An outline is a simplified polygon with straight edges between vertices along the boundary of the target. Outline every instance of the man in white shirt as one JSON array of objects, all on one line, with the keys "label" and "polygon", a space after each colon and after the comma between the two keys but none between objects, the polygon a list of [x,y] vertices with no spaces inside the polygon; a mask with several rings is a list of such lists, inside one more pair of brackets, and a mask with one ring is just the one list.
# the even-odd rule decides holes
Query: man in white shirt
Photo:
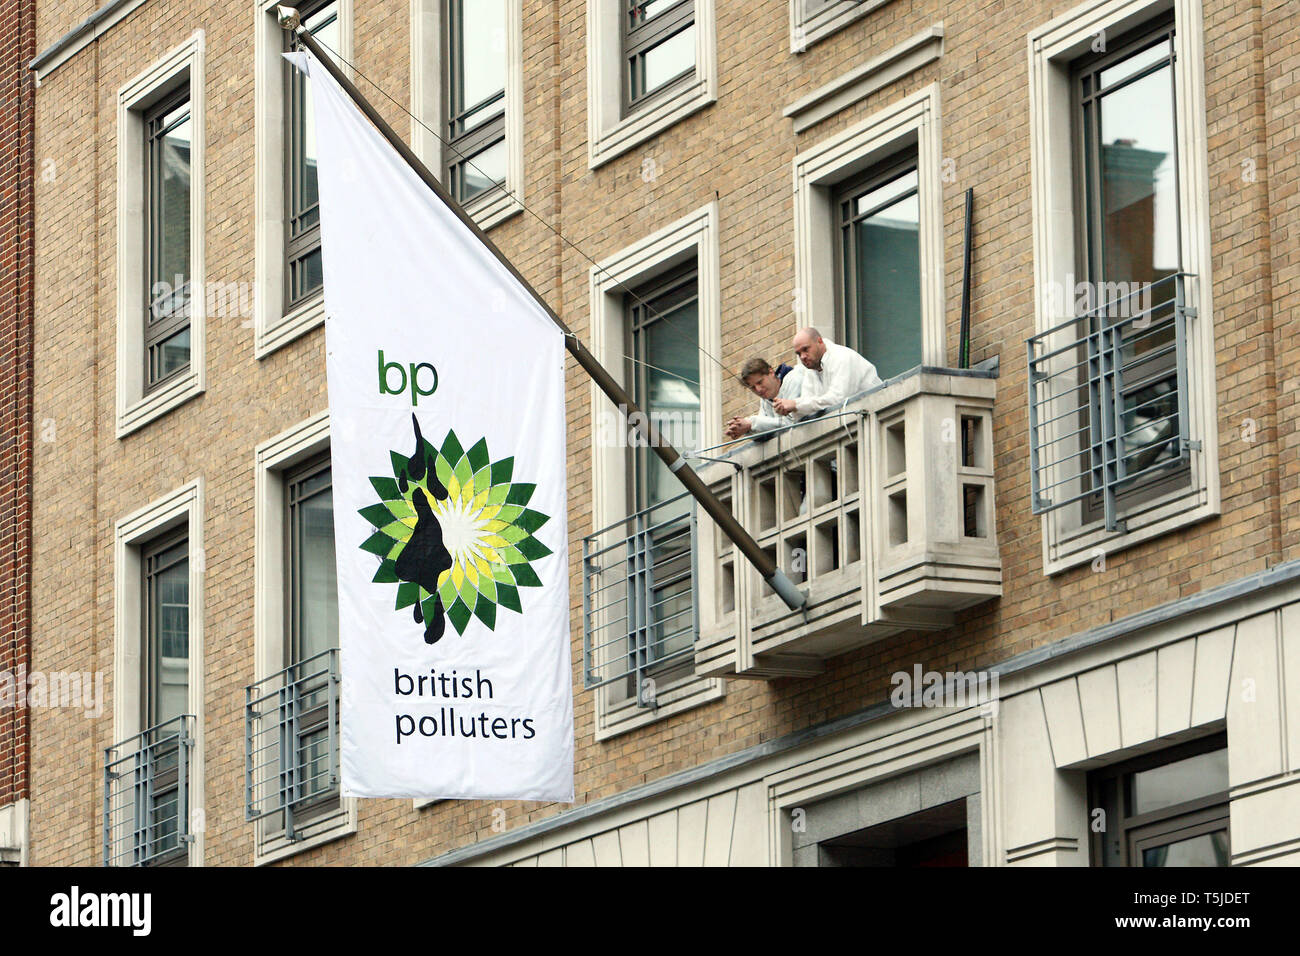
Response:
[{"label": "man in white shirt", "polygon": [[736,417],[727,422],[724,430],[727,437],[734,439],[753,433],[759,433],[792,424],[801,416],[794,414],[780,415],[774,410],[773,401],[779,398],[791,399],[800,397],[803,377],[807,371],[800,366],[790,367],[782,364],[774,371],[766,360],[759,356],[746,361],[739,377],[742,384],[760,398],[760,406],[758,414],[748,417]]},{"label": "man in white shirt", "polygon": [[850,397],[882,383],[873,364],[853,350],[828,341],[814,327],[800,329],[794,339],[794,350],[804,368],[799,397],[778,397],[773,403],[773,409],[779,415],[810,416],[842,404]]}]

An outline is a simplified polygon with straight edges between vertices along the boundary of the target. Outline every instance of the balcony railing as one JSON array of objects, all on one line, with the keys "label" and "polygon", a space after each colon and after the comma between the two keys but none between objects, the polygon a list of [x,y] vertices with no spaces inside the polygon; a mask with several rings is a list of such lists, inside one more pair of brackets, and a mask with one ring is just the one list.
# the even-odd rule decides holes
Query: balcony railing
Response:
[{"label": "balcony railing", "polygon": [[1095,512],[1109,532],[1123,531],[1122,495],[1187,466],[1193,445],[1189,438],[1187,355],[1188,324],[1196,315],[1187,303],[1191,275],[1178,273],[1134,289],[1123,288],[1107,301],[1028,340],[1029,404],[1033,513],[1043,513],[1075,504]]},{"label": "balcony railing", "polygon": [[104,827],[103,866],[144,866],[183,863],[193,837],[190,830],[189,777],[194,718],[186,714],[155,726],[106,749],[104,780]]},{"label": "balcony railing", "polygon": [[339,795],[338,730],[340,675],[337,649],[327,650],[246,687],[246,818],[250,821],[279,817],[285,840],[293,841],[303,838],[303,825],[318,816],[321,808]]},{"label": "balcony railing", "polygon": [[583,542],[584,684],[588,689],[626,681],[640,706],[653,706],[652,680],[678,666],[689,665],[697,629],[694,560],[695,519],[688,495],[682,495],[629,516],[586,537]]},{"label": "balcony railing", "polygon": [[996,383],[989,372],[917,368],[849,402],[844,408],[732,449],[722,460],[703,460],[697,470],[794,582],[808,592],[808,606],[792,612],[710,522],[697,536],[701,627],[695,653],[696,674],[761,678],[815,675],[827,659],[905,629],[938,630],[953,626],[955,612],[1001,595],[1001,571],[994,524],[992,409]]}]

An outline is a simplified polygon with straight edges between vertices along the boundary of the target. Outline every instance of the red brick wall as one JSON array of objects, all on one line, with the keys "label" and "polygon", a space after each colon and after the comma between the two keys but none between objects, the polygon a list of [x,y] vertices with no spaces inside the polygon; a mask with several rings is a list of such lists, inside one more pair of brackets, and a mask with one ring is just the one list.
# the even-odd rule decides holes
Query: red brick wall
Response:
[{"label": "red brick wall", "polygon": [[[35,54],[35,11],[33,0],[0,0],[0,672],[24,673],[29,659],[32,425],[32,329],[34,137],[34,82],[26,66]],[[0,706],[0,807],[28,795],[28,716],[25,710]]]}]

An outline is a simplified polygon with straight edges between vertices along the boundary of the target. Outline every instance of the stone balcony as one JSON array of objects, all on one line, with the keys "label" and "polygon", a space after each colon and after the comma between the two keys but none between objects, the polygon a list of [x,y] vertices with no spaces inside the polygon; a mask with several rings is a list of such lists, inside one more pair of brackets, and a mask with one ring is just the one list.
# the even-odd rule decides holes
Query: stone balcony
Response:
[{"label": "stone balcony", "polygon": [[958,611],[1001,596],[1001,567],[996,538],[992,457],[992,418],[996,381],[991,372],[919,368],[851,401],[842,409],[695,463],[698,472],[809,598],[806,608],[792,612],[706,517],[697,516],[698,633],[695,645],[695,672],[700,675],[757,678],[815,675],[823,670],[825,660],[905,630],[942,630],[952,626]]}]

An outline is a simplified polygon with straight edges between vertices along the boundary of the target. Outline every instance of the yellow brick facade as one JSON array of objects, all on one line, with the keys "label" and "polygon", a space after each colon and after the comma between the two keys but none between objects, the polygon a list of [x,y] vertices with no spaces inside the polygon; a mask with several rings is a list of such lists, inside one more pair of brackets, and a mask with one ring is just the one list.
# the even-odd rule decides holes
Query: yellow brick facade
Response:
[{"label": "yellow brick facade", "polygon": [[[1030,511],[1025,341],[1034,331],[1027,35],[1071,6],[1052,2],[892,0],[797,56],[790,51],[788,4],[717,2],[718,101],[593,171],[587,167],[587,3],[523,1],[526,202],[530,210],[492,229],[491,236],[579,337],[589,336],[589,266],[714,200],[719,210],[724,420],[752,406],[733,374],[751,354],[786,355],[795,328],[792,162],[797,153],[863,120],[881,108],[937,82],[942,104],[942,151],[953,162],[942,195],[948,357],[956,365],[965,189],[975,188],[971,361],[1001,356],[993,434],[1004,597],[965,612],[950,631],[906,633],[834,659],[820,678],[729,682],[725,697],[603,742],[594,740],[595,695],[582,689],[581,539],[591,531],[593,414],[587,379],[570,359],[567,374],[570,538],[577,802],[581,805],[880,703],[896,670],[981,668],[1094,627],[1300,558],[1300,436],[1296,405],[1300,276],[1300,14],[1289,0],[1203,0],[1222,514],[1108,556],[1104,572],[1085,565],[1049,577],[1043,573],[1041,522]],[[323,331],[318,328],[259,361],[250,324],[238,317],[208,317],[206,392],[122,439],[115,437],[117,90],[200,28],[206,41],[206,270],[209,282],[255,282],[253,4],[148,0],[45,76],[37,92],[36,158],[57,171],[36,186],[35,420],[54,422],[54,438],[34,445],[33,669],[113,671],[114,523],[199,475],[204,480],[206,865],[251,865],[254,831],[244,817],[244,687],[253,680],[254,446],[326,408]],[[104,748],[114,743],[111,702],[97,721],[73,711],[34,710],[31,723],[31,861],[39,865],[98,865],[101,852]],[[557,804],[446,802],[415,810],[409,800],[362,800],[357,833],[289,858],[284,865],[411,864],[500,834],[492,810],[504,808],[506,832],[567,809]],[[937,22],[944,27],[943,56],[797,134],[781,109]],[[411,4],[392,0],[356,0],[353,50],[357,69],[399,102],[409,104]],[[40,4],[37,49],[44,50],[94,10],[94,2]],[[409,135],[410,119],[363,79],[357,83],[398,131]]]}]

